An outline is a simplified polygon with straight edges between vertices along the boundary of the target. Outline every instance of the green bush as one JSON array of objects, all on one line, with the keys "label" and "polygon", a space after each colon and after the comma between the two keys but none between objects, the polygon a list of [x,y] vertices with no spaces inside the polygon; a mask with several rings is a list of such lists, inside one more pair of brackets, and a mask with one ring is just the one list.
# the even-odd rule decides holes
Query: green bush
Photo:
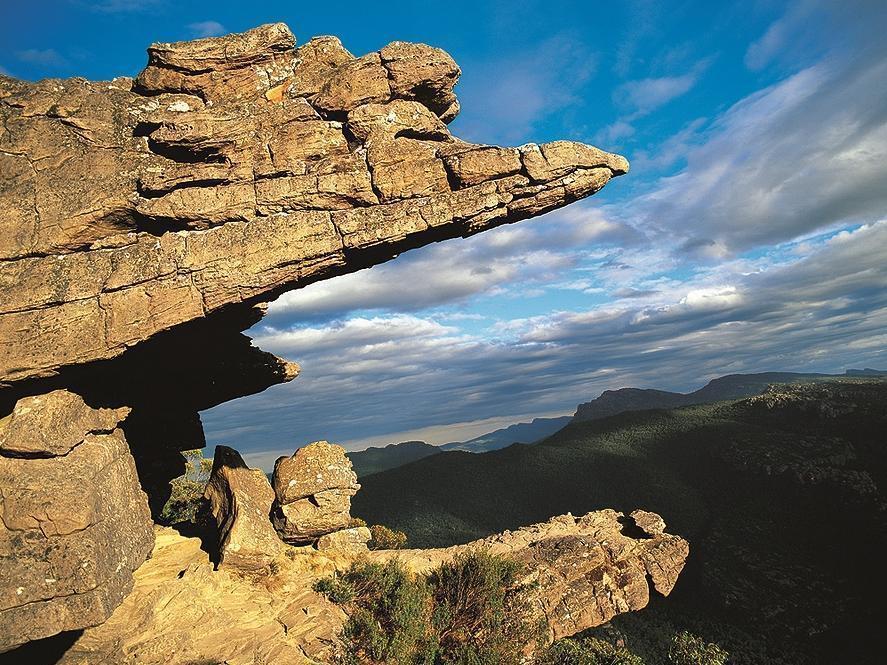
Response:
[{"label": "green bush", "polygon": [[344,607],[350,616],[341,634],[344,650],[341,660],[346,663],[360,663],[496,665],[519,665],[528,646],[543,636],[543,625],[536,619],[529,602],[528,588],[519,582],[523,569],[518,563],[477,550],[441,565],[426,578],[410,575],[399,561],[393,560],[385,564],[356,563],[341,576],[319,580],[313,588]]},{"label": "green bush", "polygon": [[407,537],[405,533],[391,529],[383,525],[372,525],[370,530],[372,537],[368,545],[371,550],[393,549],[403,549],[407,542]]},{"label": "green bush", "polygon": [[675,665],[724,665],[727,661],[729,654],[714,643],[707,643],[701,638],[686,631],[682,631],[674,636],[669,651],[669,659]]},{"label": "green bush", "polygon": [[644,665],[643,659],[623,647],[613,645],[603,640],[595,638],[564,639],[554,643],[537,659],[537,665]]}]

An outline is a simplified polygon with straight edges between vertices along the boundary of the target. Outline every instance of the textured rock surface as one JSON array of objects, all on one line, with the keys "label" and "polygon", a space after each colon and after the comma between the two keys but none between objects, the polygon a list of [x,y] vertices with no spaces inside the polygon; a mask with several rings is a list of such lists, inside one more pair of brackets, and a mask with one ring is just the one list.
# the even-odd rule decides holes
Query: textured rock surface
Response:
[{"label": "textured rock surface", "polygon": [[[573,635],[587,628],[603,624],[618,614],[645,608],[649,601],[651,588],[663,595],[670,594],[685,564],[689,551],[689,544],[680,537],[663,533],[634,535],[622,514],[612,510],[601,510],[577,518],[568,514],[552,518],[547,522],[530,526],[464,545],[441,549],[399,551],[398,555],[413,571],[426,572],[457,553],[481,547],[495,554],[510,556],[527,564],[530,573],[527,582],[539,581],[534,601],[548,621],[552,639]],[[369,552],[371,558],[384,558],[394,554],[390,552]],[[653,513],[636,511],[655,518],[662,519]]]},{"label": "textured rock surface", "polygon": [[316,543],[316,548],[320,551],[336,550],[355,553],[366,552],[368,551],[367,543],[371,540],[372,536],[370,530],[364,526],[345,529],[321,536]]},{"label": "textured rock surface", "polygon": [[237,451],[225,446],[216,446],[211,474],[204,495],[209,502],[211,511],[218,528],[219,556],[219,567],[231,567],[246,571],[260,571],[266,569],[279,553],[282,546],[269,520],[269,516],[274,495],[266,476],[261,469],[249,469]]},{"label": "textured rock surface", "polygon": [[580,518],[561,516],[550,521],[469,544],[446,549],[382,551],[354,554],[338,550],[318,551],[310,547],[288,548],[289,555],[277,558],[276,574],[259,580],[222,570],[213,573],[211,564],[195,539],[186,539],[168,529],[158,529],[157,545],[151,559],[137,572],[135,589],[104,625],[87,630],[62,659],[62,663],[116,662],[152,665],[206,662],[286,664],[329,661],[334,641],[347,615],[311,589],[314,580],[345,568],[359,556],[382,562],[395,556],[419,574],[468,549],[482,547],[495,553],[511,555],[529,564],[530,577],[544,584],[536,604],[551,622],[555,638],[601,624],[620,613],[645,607],[651,592],[648,574],[657,593],[669,595],[687,557],[688,543],[673,535],[636,539],[623,535],[620,514],[610,510],[590,513]]},{"label": "textured rock surface", "polygon": [[153,532],[145,494],[139,488],[135,467],[122,431],[116,427],[126,411],[93,410],[78,396],[63,390],[19,401],[12,415],[0,422],[0,646],[0,652],[25,641],[98,624],[105,620],[132,587],[132,573],[145,559],[153,545]]},{"label": "textured rock surface", "polygon": [[332,38],[313,40],[298,49],[288,27],[275,23],[240,35],[151,46],[149,66],[136,78],[93,83],[78,78],[27,83],[0,76],[0,287],[7,295],[0,304],[0,380],[12,382],[56,373],[66,367],[112,357],[160,332],[238,304],[262,302],[290,288],[383,261],[408,248],[536,215],[592,194],[629,167],[622,157],[567,141],[505,150],[464,143],[450,136],[445,124],[459,109],[452,88],[461,72],[445,52],[423,45],[398,42],[357,59]]},{"label": "textured rock surface", "polygon": [[291,544],[303,544],[313,542],[319,537],[346,528],[350,522],[351,498],[360,488],[351,463],[342,447],[321,440],[300,448],[290,457],[282,457],[276,461],[273,474],[273,484],[276,497],[272,511],[272,520],[281,538]]}]

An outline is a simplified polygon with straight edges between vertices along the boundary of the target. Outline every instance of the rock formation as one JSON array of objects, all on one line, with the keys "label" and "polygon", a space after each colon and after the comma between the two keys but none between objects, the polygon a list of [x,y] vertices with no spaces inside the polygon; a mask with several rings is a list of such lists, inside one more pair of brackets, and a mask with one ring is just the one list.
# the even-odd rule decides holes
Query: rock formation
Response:
[{"label": "rock formation", "polygon": [[19,400],[11,414],[0,420],[0,652],[30,640],[46,637],[62,631],[96,625],[104,621],[132,588],[132,573],[144,562],[155,542],[145,494],[140,489],[133,460],[119,425],[128,410],[92,409],[75,393],[59,390]]},{"label": "rock formation", "polygon": [[[292,544],[305,544],[314,542],[320,537],[347,528],[351,521],[350,510],[352,497],[360,488],[350,461],[341,447],[320,441],[301,448],[291,457],[280,457],[275,464],[273,474],[275,499],[272,511],[272,518],[275,528],[283,540]],[[337,540],[328,538],[323,543],[327,547],[337,542],[350,542],[343,536]],[[358,538],[363,532],[351,533],[351,540]]]},{"label": "rock formation", "polygon": [[[262,318],[265,303],[288,290],[385,261],[407,249],[538,215],[592,194],[629,168],[624,158],[572,141],[508,148],[468,144],[451,136],[446,125],[460,110],[453,89],[461,71],[446,53],[426,45],[395,42],[374,53],[355,58],[333,37],[316,38],[299,47],[286,25],[274,23],[239,35],[150,46],[148,67],[136,78],[93,83],[80,78],[29,83],[0,75],[0,399],[2,483],[2,650],[18,642],[99,623],[125,595],[131,574],[151,548],[143,488],[155,516],[169,496],[169,480],[184,470],[179,451],[206,445],[198,411],[296,377],[298,366],[254,348],[241,332]],[[236,561],[234,544],[263,540],[226,517],[264,507],[256,478],[227,464],[209,490],[228,541],[225,560]]]},{"label": "rock formation", "polygon": [[[135,589],[104,625],[86,630],[61,660],[64,665],[103,662],[173,665],[202,662],[290,664],[328,661],[347,615],[321,595],[311,591],[312,581],[347,567],[355,556],[337,551],[320,552],[311,547],[287,547],[287,554],[276,559],[276,573],[260,582],[225,569],[213,572],[211,563],[195,539],[186,539],[169,529],[160,529],[154,556],[137,571]],[[615,615],[645,607],[653,591],[669,595],[687,557],[688,545],[681,537],[665,534],[640,537],[626,536],[625,516],[608,509],[577,518],[569,515],[465,545],[435,550],[374,551],[362,556],[381,562],[397,556],[413,573],[424,573],[457,554],[477,547],[514,557],[528,564],[529,578],[540,582],[535,600],[538,610],[548,619],[553,639],[604,623]]]},{"label": "rock formation", "polygon": [[267,478],[261,469],[249,469],[237,451],[225,446],[216,446],[211,474],[204,493],[218,530],[219,565],[249,571],[260,571],[267,568],[280,551],[281,544],[269,520],[269,516],[274,495]]}]

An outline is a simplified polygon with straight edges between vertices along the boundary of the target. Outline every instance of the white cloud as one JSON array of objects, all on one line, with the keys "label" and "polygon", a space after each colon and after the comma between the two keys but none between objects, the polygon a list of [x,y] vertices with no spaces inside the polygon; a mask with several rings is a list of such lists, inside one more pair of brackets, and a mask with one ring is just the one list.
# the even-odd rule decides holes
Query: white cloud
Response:
[{"label": "white cloud", "polygon": [[33,48],[16,52],[16,57],[21,61],[33,65],[58,69],[69,65],[68,60],[61,55],[54,49],[50,48],[46,49],[39,49]]},{"label": "white cloud", "polygon": [[208,20],[189,24],[188,27],[194,37],[198,38],[202,38],[220,36],[227,33],[226,27],[217,21],[212,20]]},{"label": "white cloud", "polygon": [[241,427],[235,443],[246,451],[286,449],[317,439],[387,443],[394,434],[493,417],[519,419],[528,414],[564,412],[606,388],[634,385],[687,390],[723,373],[766,370],[833,371],[859,364],[878,366],[887,362],[887,348],[875,342],[887,327],[887,220],[823,239],[807,240],[815,249],[805,258],[736,260],[699,272],[684,281],[664,280],[650,293],[593,308],[503,322],[491,340],[463,334],[457,327],[419,316],[373,317],[285,331],[267,331],[256,339],[258,345],[301,362],[304,373],[294,382],[219,407],[203,415],[210,442],[226,442],[225,433]]},{"label": "white cloud", "polygon": [[689,91],[694,86],[698,79],[698,72],[690,72],[679,76],[670,76],[629,81],[621,85],[614,93],[614,101],[618,104],[629,107],[639,113],[646,114],[682,95]]},{"label": "white cloud", "polygon": [[686,146],[686,169],[659,181],[658,185],[630,205],[626,215],[645,228],[683,236],[687,250],[711,250],[714,256],[779,242],[839,224],[869,221],[881,215],[887,206],[887,90],[887,57],[883,49],[867,58],[842,59],[832,56],[744,99],[713,121],[705,130],[695,131],[696,145]]}]

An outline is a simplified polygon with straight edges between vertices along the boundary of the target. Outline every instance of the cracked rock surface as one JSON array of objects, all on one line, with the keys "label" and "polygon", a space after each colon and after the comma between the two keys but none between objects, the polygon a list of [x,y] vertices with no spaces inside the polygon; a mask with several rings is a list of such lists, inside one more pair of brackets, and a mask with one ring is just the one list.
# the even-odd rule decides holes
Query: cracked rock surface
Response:
[{"label": "cracked rock surface", "polygon": [[336,38],[322,37],[298,47],[287,26],[273,23],[242,34],[150,47],[148,67],[136,78],[93,83],[79,78],[28,83],[0,75],[0,286],[5,296],[0,302],[0,380],[9,383],[55,374],[67,367],[113,357],[159,333],[233,306],[257,304],[292,288],[387,260],[405,249],[538,215],[595,193],[613,177],[629,170],[626,159],[580,143],[558,142],[510,149],[466,143],[450,135],[446,125],[459,111],[453,88],[461,71],[446,53],[430,46],[397,42],[360,58],[350,55]]},{"label": "cracked rock surface", "polygon": [[146,497],[139,485],[133,458],[118,424],[128,410],[92,410],[78,395],[62,390],[19,401],[13,413],[0,421],[0,652],[23,643],[65,631],[97,625],[104,621],[132,588],[132,572],[144,562],[155,541]]},{"label": "cracked rock surface", "polygon": [[[411,248],[529,218],[591,195],[629,168],[625,158],[567,140],[513,148],[466,143],[451,135],[446,125],[460,112],[454,89],[461,71],[446,52],[426,45],[398,42],[356,58],[334,37],[317,37],[299,46],[288,27],[278,22],[232,36],[150,46],[148,66],[136,77],[94,83],[80,78],[25,82],[0,74],[0,500],[0,652],[29,640],[102,623],[123,599],[153,542],[149,516],[158,514],[169,495],[169,481],[185,470],[180,451],[206,446],[198,411],[297,377],[299,366],[257,349],[241,333],[263,317],[265,304],[288,290],[383,262]],[[231,565],[276,556],[260,550],[272,527],[225,521],[243,508],[258,516],[274,497],[258,477],[235,465],[218,472],[214,496],[219,524],[230,537],[225,556]],[[145,662],[168,662],[169,645],[184,644],[193,634],[153,625],[142,615],[144,630],[95,650],[110,653],[129,640]],[[136,601],[163,614],[152,602],[161,597],[182,626],[201,617],[199,593],[170,599],[137,585]],[[335,486],[280,505],[328,499],[338,529],[351,489]],[[290,520],[293,525],[309,512],[310,539],[329,534],[329,525],[318,528],[314,503]],[[355,529],[323,541],[333,552],[366,537]],[[303,617],[271,613],[268,636],[296,625]],[[141,579],[182,585],[153,567]],[[215,580],[201,564],[181,579]],[[149,628],[172,642],[140,645]],[[233,610],[219,609],[218,617],[237,617],[258,595]],[[230,636],[221,622],[207,640]],[[233,653],[255,636],[229,642]],[[92,644],[90,630],[78,644]]]}]

